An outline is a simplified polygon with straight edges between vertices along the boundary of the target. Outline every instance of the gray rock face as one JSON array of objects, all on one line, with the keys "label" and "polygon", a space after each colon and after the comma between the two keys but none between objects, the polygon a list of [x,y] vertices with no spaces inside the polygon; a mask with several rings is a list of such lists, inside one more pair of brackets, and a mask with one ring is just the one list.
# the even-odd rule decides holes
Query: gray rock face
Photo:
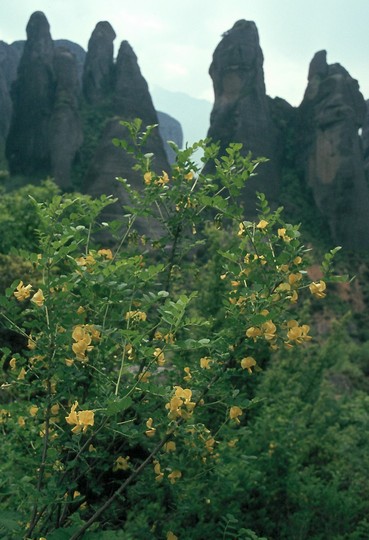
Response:
[{"label": "gray rock face", "polygon": [[101,21],[96,26],[92,34],[88,44],[88,50],[85,62],[83,76],[83,93],[88,103],[93,104],[99,103],[106,95],[111,88],[113,64],[113,42],[116,36],[115,32],[109,23],[105,21]]},{"label": "gray rock face", "polygon": [[84,67],[86,56],[86,51],[78,44],[66,39],[60,39],[58,40],[54,40],[54,47],[62,47],[68,50],[75,56],[78,78],[82,85],[82,79]]},{"label": "gray rock face", "polygon": [[12,111],[12,103],[10,95],[10,86],[16,75],[16,64],[17,66],[16,54],[11,47],[2,41],[0,41],[0,112],[1,110],[0,119],[0,144],[3,146],[9,130]]},{"label": "gray rock face", "polygon": [[179,147],[177,148],[182,148],[183,142],[183,135],[182,128],[180,122],[171,116],[163,112],[158,111],[157,113],[159,124],[159,132],[164,144],[164,147],[166,154],[169,163],[174,163],[176,155],[173,149],[169,146],[167,141],[172,141]]},{"label": "gray rock face", "polygon": [[11,172],[40,178],[51,175],[61,187],[66,188],[70,186],[70,168],[76,153],[82,141],[82,129],[78,109],[78,102],[80,95],[80,87],[75,56],[66,49],[55,48],[50,32],[48,22],[43,12],[34,12],[27,26],[27,40],[23,45],[20,41],[15,51],[23,51],[18,68],[17,77],[12,87],[13,111],[11,124],[7,141],[6,152]]},{"label": "gray rock face", "polygon": [[[115,180],[117,176],[125,177],[133,185],[140,186],[144,180],[132,169],[133,159],[121,149],[113,146],[111,142],[113,137],[126,138],[127,134],[125,130],[120,124],[120,120],[131,120],[137,117],[142,119],[143,127],[158,123],[157,115],[152,102],[147,83],[141,73],[136,56],[128,42],[124,41],[121,45],[114,70],[114,81],[111,96],[111,108],[116,116],[109,121],[98,147],[92,163],[86,175],[85,185],[86,191],[94,195],[107,194],[116,194],[122,202],[126,201],[126,195]],[[155,156],[154,168],[160,172],[169,168],[162,140],[157,130],[155,130],[147,143],[146,152],[153,152]]]},{"label": "gray rock face", "polygon": [[366,175],[369,183],[369,100],[366,100],[366,106],[367,110],[362,129],[362,139],[363,153]]},{"label": "gray rock face", "polygon": [[53,106],[55,81],[53,66],[54,46],[50,34],[48,21],[42,12],[35,12],[31,17],[27,27],[27,39],[19,66],[17,79],[12,87],[13,115],[7,142],[7,156],[12,173],[24,173],[32,176],[35,172],[46,175],[50,173],[49,130],[49,121]]},{"label": "gray rock face", "polygon": [[300,110],[303,155],[306,180],[312,188],[316,205],[327,218],[334,241],[349,249],[369,249],[369,188],[365,177],[364,160],[361,141],[358,131],[363,124],[366,113],[366,105],[357,83],[340,64],[327,65],[326,51],[320,51],[314,57],[309,70],[308,84]]},{"label": "gray rock face", "polygon": [[114,88],[112,100],[114,112],[118,115],[132,119],[138,117],[142,119],[146,125],[158,123],[158,120],[149,91],[148,85],[141,73],[135,53],[130,45],[127,41],[123,41],[121,44],[115,66],[114,77]]},{"label": "gray rock face", "polygon": [[57,83],[56,82],[55,98],[52,113],[50,119],[50,145],[51,167],[52,174],[55,179],[56,183],[64,189],[70,188],[70,177],[71,167],[76,154],[83,141],[83,137],[82,126],[79,111],[80,86],[75,56],[67,48],[56,48],[54,56],[54,71]]},{"label": "gray rock face", "polygon": [[215,97],[214,106],[211,114],[210,127],[208,134],[214,141],[219,141],[223,150],[230,142],[238,142],[243,143],[245,151],[251,151],[254,157],[265,156],[271,160],[258,171],[258,180],[252,182],[252,186],[246,188],[245,195],[246,209],[250,212],[255,212],[255,190],[262,191],[272,200],[276,200],[278,191],[278,157],[276,151],[277,131],[272,121],[270,108],[265,89],[263,69],[263,55],[260,47],[258,33],[255,23],[250,21],[240,20],[227,32],[215,50],[209,72],[213,82]]}]

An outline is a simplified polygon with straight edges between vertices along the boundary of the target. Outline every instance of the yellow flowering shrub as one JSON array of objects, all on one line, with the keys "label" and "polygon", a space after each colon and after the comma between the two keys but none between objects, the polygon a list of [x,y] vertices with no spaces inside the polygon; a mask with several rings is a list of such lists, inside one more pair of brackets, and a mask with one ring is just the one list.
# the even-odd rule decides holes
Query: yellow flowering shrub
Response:
[{"label": "yellow flowering shrub", "polygon": [[[4,351],[9,367],[3,379],[8,398],[0,413],[0,423],[6,435],[3,442],[14,447],[17,467],[7,467],[4,491],[17,513],[12,537],[35,538],[56,533],[61,528],[72,540],[80,539],[91,526],[101,532],[106,524],[126,530],[127,537],[160,538],[171,526],[179,537],[195,492],[231,458],[238,467],[238,442],[244,440],[249,409],[256,405],[251,388],[256,376],[275,351],[306,345],[311,339],[309,325],[299,319],[299,300],[325,296],[327,276],[319,282],[310,283],[305,272],[309,262],[297,227],[283,221],[281,210],[271,211],[264,196],[260,195],[256,221],[246,221],[240,201],[243,186],[260,162],[242,154],[240,145],[234,144],[220,160],[218,146],[204,142],[179,152],[171,171],[154,172],[154,157],[143,150],[152,128],[142,131],[140,122],[122,123],[133,139],[132,145],[114,139],[114,144],[128,152],[136,152],[136,170],[140,172],[141,186],[137,190],[122,178],[118,180],[130,199],[120,221],[107,224],[100,216],[115,199],[104,196],[96,200],[83,196],[58,195],[49,203],[35,203],[41,224],[37,252],[27,254],[30,265],[37,269],[37,276],[10,283],[2,303],[5,323],[20,332],[25,342],[24,350]],[[135,506],[147,503],[151,511],[149,530],[145,524],[137,535],[131,520]],[[204,151],[204,163],[213,166],[214,175],[197,165],[191,155],[200,146]],[[22,496],[13,496],[14,474],[25,481]],[[166,508],[174,508],[179,523],[167,522],[163,530]],[[215,255],[198,264],[204,252]],[[158,504],[164,494],[168,504]],[[177,538],[170,530],[166,536]]]}]

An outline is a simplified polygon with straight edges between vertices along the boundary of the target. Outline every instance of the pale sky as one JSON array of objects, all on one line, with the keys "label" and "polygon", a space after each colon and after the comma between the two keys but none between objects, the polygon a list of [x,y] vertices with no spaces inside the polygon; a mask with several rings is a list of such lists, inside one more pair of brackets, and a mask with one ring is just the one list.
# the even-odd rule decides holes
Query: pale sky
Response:
[{"label": "pale sky", "polygon": [[307,82],[308,66],[315,52],[322,49],[327,49],[329,63],[340,62],[358,82],[364,97],[369,99],[369,0],[138,0],[0,0],[0,39],[8,43],[18,39],[25,39],[25,28],[31,14],[35,11],[43,11],[49,22],[53,39],[65,38],[78,43],[86,49],[89,38],[97,22],[104,20],[110,21],[117,35],[115,46],[117,51],[122,40],[128,40],[136,53],[142,73],[151,88],[157,86],[173,91],[182,91],[194,97],[213,101],[212,83],[208,74],[213,52],[221,38],[221,34],[230,28],[239,19],[253,20],[257,26],[264,57],[264,70],[267,93],[272,97],[279,96],[296,106],[301,102]]}]

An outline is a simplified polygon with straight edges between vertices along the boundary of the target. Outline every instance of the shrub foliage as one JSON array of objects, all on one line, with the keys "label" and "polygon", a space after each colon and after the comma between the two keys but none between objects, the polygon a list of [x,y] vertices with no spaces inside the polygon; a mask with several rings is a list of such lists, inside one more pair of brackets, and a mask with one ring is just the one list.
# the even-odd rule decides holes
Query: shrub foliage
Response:
[{"label": "shrub foliage", "polygon": [[[27,273],[10,282],[1,302],[2,323],[25,339],[24,350],[2,347],[4,367],[0,415],[3,454],[8,458],[0,464],[0,529],[4,538],[45,538],[49,540],[87,538],[133,538],[202,539],[206,537],[256,539],[258,534],[275,533],[266,514],[271,499],[279,500],[284,488],[280,477],[288,477],[278,441],[265,433],[269,454],[261,451],[263,425],[255,437],[255,413],[275,391],[266,381],[258,394],[258,374],[281,356],[294,363],[296,349],[305,351],[311,339],[306,307],[309,297],[324,299],[334,250],[326,256],[322,266],[327,276],[313,283],[306,274],[310,254],[302,243],[298,226],[284,222],[282,209],[271,210],[263,194],[258,194],[259,206],[256,220],[246,221],[238,197],[260,162],[243,155],[241,145],[233,144],[219,157],[217,145],[201,142],[178,153],[171,171],[154,172],[155,156],[141,152],[152,126],[142,132],[139,120],[125,125],[131,136],[130,140],[113,142],[135,156],[143,184],[135,189],[127,179],[119,179],[129,194],[131,204],[122,211],[122,220],[106,224],[99,215],[115,199],[105,196],[95,200],[85,196],[53,194],[51,200],[32,198],[36,231],[27,246],[20,242],[22,260],[27,261]],[[205,152],[201,168],[192,157],[198,146]],[[277,403],[262,422],[271,431],[271,411],[281,414]],[[268,474],[279,475],[272,492],[268,492]],[[276,466],[259,467],[271,454]]]}]

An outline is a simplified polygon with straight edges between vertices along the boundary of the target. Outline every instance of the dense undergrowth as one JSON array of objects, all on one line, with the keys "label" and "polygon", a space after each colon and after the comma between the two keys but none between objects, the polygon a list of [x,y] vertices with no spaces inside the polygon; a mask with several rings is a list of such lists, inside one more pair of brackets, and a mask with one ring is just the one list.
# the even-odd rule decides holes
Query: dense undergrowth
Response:
[{"label": "dense undergrowth", "polygon": [[[3,539],[133,539],[202,540],[211,536],[220,539],[366,539],[369,532],[367,491],[369,400],[369,344],[339,293],[340,284],[333,265],[334,249],[321,259],[319,278],[308,277],[317,256],[305,246],[299,226],[286,223],[282,209],[272,211],[261,193],[256,221],[247,221],[237,200],[242,187],[253,175],[257,162],[241,155],[241,145],[230,145],[225,156],[218,156],[217,146],[203,143],[204,161],[215,164],[213,175],[205,174],[192,158],[196,146],[179,152],[172,171],[153,172],[152,156],[140,151],[152,129],[142,132],[138,121],[127,126],[143,185],[136,190],[121,178],[132,204],[122,210],[122,220],[108,224],[101,221],[100,212],[113,201],[107,196],[96,201],[82,194],[60,194],[52,182],[2,194],[0,218],[2,360],[0,422],[3,459],[0,465],[0,531]],[[141,234],[135,228],[138,218],[154,225]],[[150,238],[150,230],[161,231],[160,237]],[[348,266],[343,257],[339,267]]]}]

